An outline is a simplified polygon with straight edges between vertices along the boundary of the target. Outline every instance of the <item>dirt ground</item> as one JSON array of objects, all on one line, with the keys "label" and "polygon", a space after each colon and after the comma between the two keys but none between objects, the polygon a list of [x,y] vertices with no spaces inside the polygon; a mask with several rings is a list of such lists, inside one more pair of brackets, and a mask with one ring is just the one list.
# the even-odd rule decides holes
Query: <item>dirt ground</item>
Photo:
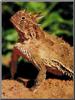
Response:
[{"label": "dirt ground", "polygon": [[12,80],[6,79],[2,81],[2,98],[49,98],[47,99],[52,98],[63,98],[72,99],[73,97],[73,86],[74,84],[72,80],[67,80],[53,79],[47,79],[43,82],[42,83],[38,89],[34,92],[30,91],[28,87],[27,89],[22,82],[16,80]]},{"label": "dirt ground", "polygon": [[[19,98],[19,99],[22,98],[20,99],[24,98],[22,99],[27,98],[34,98],[32,99],[38,98],[36,99],[42,98],[51,99],[49,98],[54,99],[52,98],[56,99],[65,98],[69,99],[73,98],[74,89],[73,85],[74,87],[74,83],[73,80],[71,80],[65,77],[66,76],[62,77],[59,77],[51,75],[53,74],[47,73],[46,74],[46,80],[41,83],[40,87],[38,87],[38,89],[34,92],[31,91],[30,88],[33,84],[31,81],[28,81],[34,79],[35,77],[36,75],[37,77],[37,71],[35,67],[31,64],[29,63],[25,63],[21,62],[19,66],[18,64],[18,67],[17,72],[15,76],[16,76],[14,80],[10,80],[10,69],[6,67],[3,66],[2,69],[3,67],[3,71],[2,76],[3,76],[2,80],[3,78],[2,83],[2,98],[16,98],[14,99]],[[28,67],[25,67],[26,66]]]}]

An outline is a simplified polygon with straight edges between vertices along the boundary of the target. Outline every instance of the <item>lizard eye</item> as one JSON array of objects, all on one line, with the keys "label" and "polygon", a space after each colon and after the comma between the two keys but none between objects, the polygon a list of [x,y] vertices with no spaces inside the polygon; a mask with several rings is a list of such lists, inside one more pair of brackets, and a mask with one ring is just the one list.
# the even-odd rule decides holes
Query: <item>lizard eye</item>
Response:
[{"label": "lizard eye", "polygon": [[23,19],[25,19],[24,15],[22,18]]}]

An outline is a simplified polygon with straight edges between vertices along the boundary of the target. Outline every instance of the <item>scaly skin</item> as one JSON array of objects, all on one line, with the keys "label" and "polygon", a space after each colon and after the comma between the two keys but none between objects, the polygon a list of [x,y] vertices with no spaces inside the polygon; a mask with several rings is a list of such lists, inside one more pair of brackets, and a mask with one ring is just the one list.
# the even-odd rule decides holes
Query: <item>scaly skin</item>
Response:
[{"label": "scaly skin", "polygon": [[56,75],[62,75],[64,74],[70,77],[73,77],[73,49],[70,45],[60,38],[57,37],[53,35],[50,35],[41,29],[37,23],[37,20],[39,16],[31,14],[24,10],[20,10],[22,11],[19,11],[11,17],[11,21],[18,32],[19,36],[19,40],[14,47],[12,55],[11,64],[11,75],[13,79],[16,72],[16,63],[19,57],[21,56],[26,59],[30,62],[35,65],[35,66],[39,71],[39,73],[36,79],[36,83],[34,87],[33,87],[34,89],[37,88],[46,77],[46,71],[48,71]]}]

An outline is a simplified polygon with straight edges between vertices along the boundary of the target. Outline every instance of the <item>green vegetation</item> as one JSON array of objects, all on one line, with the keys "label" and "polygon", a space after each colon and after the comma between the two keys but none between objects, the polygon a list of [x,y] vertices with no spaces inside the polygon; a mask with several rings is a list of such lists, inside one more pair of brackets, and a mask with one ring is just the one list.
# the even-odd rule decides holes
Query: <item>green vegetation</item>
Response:
[{"label": "green vegetation", "polygon": [[7,3],[3,3],[2,6],[2,26],[3,34],[2,32],[3,39],[2,37],[3,42],[2,51],[4,57],[8,55],[10,56],[11,52],[12,49],[14,44],[17,40],[17,33],[10,21],[10,17],[17,11],[23,9],[27,9],[27,10],[32,12],[35,13],[41,13],[41,15],[45,16],[38,22],[42,25],[40,25],[44,30],[50,32],[48,33],[54,34],[59,36],[64,37],[64,36],[68,38],[65,38],[66,41],[72,44],[73,32],[73,3],[71,2],[59,2],[61,3],[57,2],[49,3],[50,2],[45,3],[47,2],[5,2]]}]

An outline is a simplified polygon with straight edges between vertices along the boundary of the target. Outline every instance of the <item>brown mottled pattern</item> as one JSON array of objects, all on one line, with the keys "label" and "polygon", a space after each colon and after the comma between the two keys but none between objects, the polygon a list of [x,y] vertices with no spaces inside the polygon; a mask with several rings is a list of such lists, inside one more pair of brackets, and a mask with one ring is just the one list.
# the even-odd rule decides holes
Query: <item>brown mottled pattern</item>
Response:
[{"label": "brown mottled pattern", "polygon": [[[48,33],[41,29],[37,23],[38,16],[36,16],[24,10],[20,10],[22,11],[19,11],[11,17],[11,21],[15,27],[18,32],[20,40],[18,44],[17,42],[15,48],[19,48],[17,51],[17,49],[15,50],[14,48],[15,55],[13,52],[13,57],[11,61],[11,70],[12,76],[13,78],[16,71],[15,67],[17,66],[15,64],[18,58],[18,55],[23,57],[29,61],[33,64],[38,67],[39,71],[39,73],[36,80],[37,80],[37,83],[35,84],[39,84],[45,79],[46,75],[46,68],[45,68],[46,66],[51,68],[51,72],[56,73],[59,75],[58,73],[60,73],[60,72],[69,76],[69,77],[73,77],[73,48],[61,38],[57,38],[59,37],[53,35],[49,35]],[[27,51],[27,53],[25,53],[23,52]],[[57,63],[53,63],[53,61],[55,62]],[[27,55],[29,54],[30,56]],[[54,72],[53,70],[54,68]]]}]

